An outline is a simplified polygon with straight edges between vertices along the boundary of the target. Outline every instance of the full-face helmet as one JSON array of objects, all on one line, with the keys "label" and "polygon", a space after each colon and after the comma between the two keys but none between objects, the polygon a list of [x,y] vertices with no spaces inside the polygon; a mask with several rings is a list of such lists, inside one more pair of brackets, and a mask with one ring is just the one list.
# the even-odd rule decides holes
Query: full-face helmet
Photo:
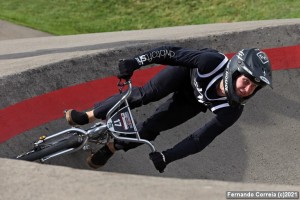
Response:
[{"label": "full-face helmet", "polygon": [[[269,85],[272,89],[272,74],[271,65],[270,61],[265,52],[261,51],[255,47],[250,49],[244,49],[240,51],[231,58],[226,67],[223,75],[224,87],[227,98],[230,105],[245,104],[247,100],[251,97],[260,89],[267,85]],[[257,85],[258,85],[255,90],[250,96],[246,97],[241,97],[237,95],[235,90],[236,86],[236,80],[240,75],[244,75]]]}]

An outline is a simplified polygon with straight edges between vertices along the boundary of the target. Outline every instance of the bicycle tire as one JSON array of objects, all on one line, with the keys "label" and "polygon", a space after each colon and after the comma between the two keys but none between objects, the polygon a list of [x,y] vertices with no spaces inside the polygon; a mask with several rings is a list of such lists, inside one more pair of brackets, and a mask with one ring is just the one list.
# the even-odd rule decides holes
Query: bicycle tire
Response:
[{"label": "bicycle tire", "polygon": [[79,137],[78,135],[73,135],[69,137],[58,141],[52,142],[54,144],[49,144],[49,147],[47,147],[43,149],[35,150],[27,152],[26,154],[20,157],[15,158],[19,160],[33,161],[38,160],[54,153],[70,148],[75,148],[82,144],[82,142]]}]

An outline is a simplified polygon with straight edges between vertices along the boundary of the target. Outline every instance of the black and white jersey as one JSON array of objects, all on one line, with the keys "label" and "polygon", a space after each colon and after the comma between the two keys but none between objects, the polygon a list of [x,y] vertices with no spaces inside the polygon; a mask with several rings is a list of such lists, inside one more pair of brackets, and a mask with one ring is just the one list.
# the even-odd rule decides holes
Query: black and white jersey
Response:
[{"label": "black and white jersey", "polygon": [[157,48],[136,57],[135,58],[141,67],[152,63],[187,67],[191,69],[191,84],[194,89],[194,94],[197,99],[200,103],[205,104],[208,109],[215,113],[220,109],[230,107],[228,103],[226,97],[219,97],[216,92],[217,85],[222,79],[224,71],[229,59],[225,55],[221,53],[216,50],[207,48],[199,50],[194,50],[182,48],[181,47],[163,46],[164,47]]},{"label": "black and white jersey", "polygon": [[204,105],[215,114],[215,117],[204,126],[198,130],[198,135],[205,134],[218,135],[234,123],[240,116],[245,105],[230,106],[227,101],[226,97],[217,96],[217,86],[223,78],[223,72],[229,60],[225,55],[216,50],[207,48],[199,50],[188,49],[179,47],[168,46],[164,46],[149,51],[135,57],[134,58],[139,64],[141,67],[149,64],[159,64],[186,67],[190,69],[190,82],[194,90],[194,98],[196,98],[198,102]]},{"label": "black and white jersey", "polygon": [[223,72],[229,59],[223,54],[213,49],[207,48],[198,50],[169,46],[163,46],[144,53],[135,57],[135,59],[141,67],[150,64],[158,64],[178,66],[186,67],[191,69],[191,83],[194,90],[194,94],[198,101],[203,104],[216,115],[215,119],[225,127],[231,126],[240,116],[243,110],[243,105],[230,106],[227,102],[227,97],[218,97],[216,88],[218,83],[222,80]]},{"label": "black and white jersey", "polygon": [[229,107],[226,97],[221,97],[216,94],[216,89],[222,79],[224,70],[228,61],[228,59],[225,55],[215,51],[206,49],[207,52],[203,54],[207,54],[207,60],[214,59],[219,60],[219,64],[215,67],[216,64],[207,64],[207,66],[202,65],[196,68],[191,68],[191,83],[194,90],[194,94],[198,102],[206,105],[208,109],[214,112],[222,108]]}]

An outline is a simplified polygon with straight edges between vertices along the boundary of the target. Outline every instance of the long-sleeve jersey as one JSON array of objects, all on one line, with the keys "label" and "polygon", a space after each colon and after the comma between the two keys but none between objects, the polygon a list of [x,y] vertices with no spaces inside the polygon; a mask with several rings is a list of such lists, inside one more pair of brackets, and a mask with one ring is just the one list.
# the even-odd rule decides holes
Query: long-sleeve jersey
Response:
[{"label": "long-sleeve jersey", "polygon": [[230,106],[227,102],[227,98],[218,96],[217,91],[217,84],[223,79],[223,72],[228,62],[228,58],[223,54],[216,50],[210,49],[193,50],[179,47],[164,46],[149,51],[135,57],[134,58],[138,63],[140,67],[151,64],[159,64],[175,66],[180,66],[190,68],[190,81],[194,91],[194,95],[198,102],[206,106],[206,108],[213,112],[215,115],[209,122],[200,128],[190,136],[175,146],[175,147],[164,152],[167,156],[167,162],[171,162],[191,154],[197,153],[207,146],[214,138],[236,122],[243,111],[243,105]]}]

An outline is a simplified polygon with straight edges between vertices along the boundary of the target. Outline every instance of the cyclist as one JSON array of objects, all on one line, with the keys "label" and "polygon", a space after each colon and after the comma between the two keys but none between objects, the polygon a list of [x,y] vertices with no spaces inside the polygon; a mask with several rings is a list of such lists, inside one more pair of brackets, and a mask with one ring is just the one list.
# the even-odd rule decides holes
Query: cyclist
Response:
[{"label": "cyclist", "polygon": [[[128,99],[129,104],[132,109],[161,99],[172,93],[173,95],[165,102],[160,105],[152,116],[143,122],[137,124],[137,128],[141,137],[150,141],[155,139],[162,131],[170,129],[184,122],[200,113],[209,110],[215,114],[212,119],[189,136],[184,139],[173,147],[161,152],[150,153],[150,158],[153,162],[155,167],[159,172],[163,172],[167,165],[174,161],[199,152],[207,146],[221,133],[236,122],[241,115],[245,104],[249,98],[266,85],[272,86],[272,76],[271,65],[266,53],[256,48],[245,49],[241,50],[229,60],[224,54],[213,49],[208,48],[196,50],[170,46],[162,46],[131,58],[119,61],[119,72],[118,77],[124,79],[130,79],[136,69],[149,64],[162,64],[168,66],[142,87],[133,87],[132,93]],[[122,97],[119,93],[101,102],[96,104],[93,110],[86,112],[81,112],[74,110],[68,110],[66,114],[67,121],[72,125],[84,125],[96,119],[104,119],[109,109]],[[104,165],[111,156],[118,150],[122,150],[127,151],[140,145],[141,144],[114,140],[103,147],[94,154],[92,154],[86,159],[89,166],[96,169]]]}]

